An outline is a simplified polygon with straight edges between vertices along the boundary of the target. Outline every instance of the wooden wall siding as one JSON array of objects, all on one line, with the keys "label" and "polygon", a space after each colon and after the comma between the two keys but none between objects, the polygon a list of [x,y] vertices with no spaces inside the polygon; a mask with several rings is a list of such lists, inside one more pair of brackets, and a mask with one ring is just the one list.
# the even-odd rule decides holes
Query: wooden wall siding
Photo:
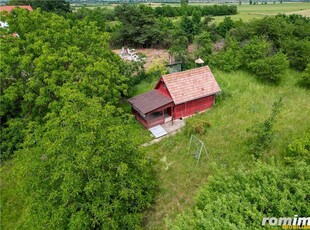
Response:
[{"label": "wooden wall siding", "polygon": [[196,113],[196,112],[200,112],[205,110],[211,108],[214,102],[215,96],[213,95],[206,97],[191,101],[177,105],[174,108],[174,114],[173,118],[176,119],[192,115]]},{"label": "wooden wall siding", "polygon": [[160,92],[169,97],[171,97],[170,93],[169,92],[166,87],[165,87],[163,82],[160,80],[159,84],[156,86],[156,90],[157,88]]}]

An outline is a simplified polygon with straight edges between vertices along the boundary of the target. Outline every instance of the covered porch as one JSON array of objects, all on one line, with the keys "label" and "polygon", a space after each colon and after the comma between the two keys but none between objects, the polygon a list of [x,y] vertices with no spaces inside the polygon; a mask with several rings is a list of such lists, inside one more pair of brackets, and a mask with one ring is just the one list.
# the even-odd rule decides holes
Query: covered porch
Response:
[{"label": "covered porch", "polygon": [[132,112],[135,117],[144,127],[149,128],[159,125],[172,120],[172,115],[174,104],[171,98],[165,95],[157,90],[152,90],[152,91],[136,96],[132,98],[128,99],[128,101],[132,106]]}]

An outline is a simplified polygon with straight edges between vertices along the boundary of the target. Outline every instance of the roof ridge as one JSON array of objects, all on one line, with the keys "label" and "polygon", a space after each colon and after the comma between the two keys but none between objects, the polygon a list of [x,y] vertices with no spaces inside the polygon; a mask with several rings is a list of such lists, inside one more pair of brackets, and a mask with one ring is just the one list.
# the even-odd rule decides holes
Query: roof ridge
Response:
[{"label": "roof ridge", "polygon": [[201,70],[202,69],[209,69],[211,71],[210,67],[207,65],[205,66],[204,66],[196,68],[183,71],[179,72],[172,73],[168,74],[162,75],[162,77],[169,77],[175,75],[184,74],[192,72]]}]

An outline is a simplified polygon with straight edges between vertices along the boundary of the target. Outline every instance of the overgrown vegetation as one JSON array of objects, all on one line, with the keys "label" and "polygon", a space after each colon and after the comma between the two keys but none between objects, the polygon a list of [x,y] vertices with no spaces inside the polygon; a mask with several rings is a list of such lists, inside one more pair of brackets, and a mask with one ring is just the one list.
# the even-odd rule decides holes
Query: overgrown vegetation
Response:
[{"label": "overgrown vegetation", "polygon": [[300,162],[295,160],[292,166],[277,165],[273,162],[267,164],[259,162],[252,164],[253,169],[241,168],[237,169],[232,175],[228,175],[224,172],[219,172],[215,177],[209,177],[208,183],[206,187],[202,188],[197,197],[193,211],[179,215],[173,223],[168,223],[168,228],[173,229],[236,229],[264,229],[267,227],[262,225],[262,221],[265,216],[293,217],[297,212],[299,216],[307,216],[310,211],[308,203],[309,199],[310,170],[305,161]]},{"label": "overgrown vegetation", "polygon": [[[165,227],[192,229],[200,228],[215,229],[229,228],[236,229],[259,229],[263,216],[280,216],[307,215],[310,211],[307,205],[309,200],[309,109],[309,66],[309,18],[296,15],[268,17],[247,22],[232,20],[236,10],[236,6],[189,6],[185,0],[181,7],[166,6],[153,8],[143,5],[119,5],[115,9],[99,8],[92,10],[83,7],[76,12],[70,12],[44,9],[31,12],[20,9],[1,17],[10,27],[0,29],[1,103],[1,158],[4,162],[1,169],[1,228],[14,228],[85,229],[138,229],[142,227],[152,229]],[[177,62],[181,60],[183,69],[196,67],[193,61],[200,56],[211,67],[222,89],[214,108],[206,113],[188,119],[184,131],[157,144],[144,148],[138,146],[152,138],[133,120],[128,105],[124,105],[125,98],[149,90],[165,71],[164,63],[156,62],[146,71],[141,63],[125,63],[109,48],[122,46],[141,47],[166,47]],[[188,152],[189,137],[193,133],[205,142],[209,155],[202,155],[198,167]],[[225,15],[224,21],[215,24],[211,15]],[[188,45],[194,45],[193,51],[189,52]],[[283,98],[284,106],[280,106],[279,98]],[[18,33],[19,37],[13,37],[12,33]],[[159,183],[156,190],[156,178]]]},{"label": "overgrown vegetation", "polygon": [[[1,57],[1,133],[1,160],[7,160],[1,171],[2,176],[1,197],[1,228],[20,228],[35,229],[44,227],[50,229],[136,229],[141,227],[143,211],[151,205],[156,187],[150,162],[138,148],[142,140],[126,135],[133,129],[131,116],[120,108],[120,100],[122,96],[127,95],[128,77],[132,74],[131,69],[115,54],[109,49],[107,33],[101,33],[99,28],[92,22],[81,20],[72,25],[70,20],[52,13],[42,12],[38,10],[31,12],[22,9],[18,9],[2,18],[10,24],[8,29],[1,29],[0,41]],[[12,36],[12,32],[18,32],[19,37]]]},{"label": "overgrown vegetation", "polygon": [[268,151],[270,148],[275,135],[275,131],[273,129],[274,124],[276,121],[278,114],[280,110],[283,105],[282,98],[281,98],[276,102],[274,103],[272,107],[272,111],[270,117],[263,122],[255,125],[249,129],[247,130],[252,133],[249,142],[249,151],[256,159],[260,159],[265,151]]},{"label": "overgrown vegetation", "polygon": [[[222,229],[221,224],[226,228],[239,229],[255,229],[260,227],[262,222],[262,216],[293,216],[297,213],[309,213],[307,206],[307,186],[304,190],[303,184],[309,183],[308,170],[308,154],[309,150],[308,137],[310,110],[308,109],[309,91],[303,87],[299,87],[298,72],[291,70],[281,83],[277,86],[258,82],[254,76],[243,71],[236,71],[229,73],[213,70],[215,76],[225,94],[221,100],[217,100],[216,105],[208,112],[186,119],[186,126],[184,132],[147,148],[148,155],[155,159],[155,167],[159,184],[159,193],[156,198],[154,210],[147,212],[148,221],[146,229],[160,228],[185,229],[205,228],[210,229]],[[272,129],[273,135],[269,147],[264,150],[262,156],[257,161],[253,156],[253,152],[249,150],[250,141],[256,134],[247,131],[249,127],[264,123],[272,113],[272,105],[283,96],[283,105],[273,122]],[[202,154],[198,167],[196,161],[188,151],[190,134],[194,134],[205,143],[209,155]],[[196,128],[208,123],[205,133],[199,133]],[[165,157],[167,163],[160,161]],[[170,168],[166,170],[167,164]],[[284,187],[281,186],[284,181]],[[289,157],[293,156],[294,160]]]}]

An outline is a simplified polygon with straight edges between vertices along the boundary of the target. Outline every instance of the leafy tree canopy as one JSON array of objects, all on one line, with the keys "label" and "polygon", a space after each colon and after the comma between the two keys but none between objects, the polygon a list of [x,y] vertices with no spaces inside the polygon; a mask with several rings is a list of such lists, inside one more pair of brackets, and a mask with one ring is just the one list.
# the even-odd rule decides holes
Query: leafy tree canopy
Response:
[{"label": "leafy tree canopy", "polygon": [[[109,103],[116,104],[122,94],[127,94],[127,78],[123,75],[124,69],[121,60],[109,48],[108,41],[109,37],[107,33],[101,33],[94,23],[89,23],[81,21],[71,26],[68,20],[54,14],[38,11],[30,12],[18,9],[13,14],[9,14],[5,19],[10,24],[9,31],[2,30],[0,49],[1,53],[0,65],[4,68],[0,73],[1,81],[1,113],[3,136],[6,140],[2,143],[12,143],[4,147],[2,153],[9,155],[15,150],[9,146],[18,146],[10,141],[15,139],[8,134],[15,133],[18,129],[11,130],[11,123],[17,124],[12,119],[18,119],[23,123],[32,120],[41,120],[50,111],[61,106],[59,99],[59,90],[65,84],[73,84],[88,97],[98,96],[103,104]],[[8,35],[16,31],[20,37],[16,38]]]},{"label": "leafy tree canopy", "polygon": [[55,0],[49,1],[51,0],[11,0],[6,4],[9,5],[31,5],[33,9],[41,8],[42,11],[54,12],[59,14],[63,13],[70,12],[70,7],[69,2],[68,2],[65,0]]},{"label": "leafy tree canopy", "polygon": [[[142,154],[127,134],[126,121],[129,117],[124,117],[112,106],[102,106],[99,97],[89,98],[74,85],[67,84],[59,89],[59,99],[62,103],[61,109],[50,112],[45,116],[46,122],[43,126],[34,122],[30,123],[27,130],[27,136],[20,150],[16,152],[13,161],[14,167],[6,179],[16,181],[10,185],[9,191],[20,193],[26,199],[19,202],[24,202],[19,218],[20,227],[34,229],[44,226],[49,229],[138,229],[142,219],[142,211],[151,204],[155,184],[151,172],[150,162],[144,159]],[[3,218],[8,218],[7,213]]]},{"label": "leafy tree canopy", "polygon": [[[117,107],[120,97],[127,93],[127,85],[128,79],[125,75],[128,69],[118,56],[111,51],[108,44],[109,37],[107,33],[102,33],[95,23],[82,20],[71,25],[70,21],[53,13],[37,10],[33,12],[18,9],[4,18],[10,25],[9,30],[1,30],[0,41],[1,89],[1,131],[2,157],[13,158],[8,164],[12,165],[4,175],[4,180],[11,183],[2,189],[1,203],[3,208],[1,216],[5,223],[12,223],[12,226],[3,226],[9,228],[36,229],[40,228],[55,229],[139,229],[142,221],[142,213],[151,203],[155,186],[150,163],[139,149],[136,140],[129,135],[128,122],[132,118]],[[16,31],[21,37],[10,36]]]}]

